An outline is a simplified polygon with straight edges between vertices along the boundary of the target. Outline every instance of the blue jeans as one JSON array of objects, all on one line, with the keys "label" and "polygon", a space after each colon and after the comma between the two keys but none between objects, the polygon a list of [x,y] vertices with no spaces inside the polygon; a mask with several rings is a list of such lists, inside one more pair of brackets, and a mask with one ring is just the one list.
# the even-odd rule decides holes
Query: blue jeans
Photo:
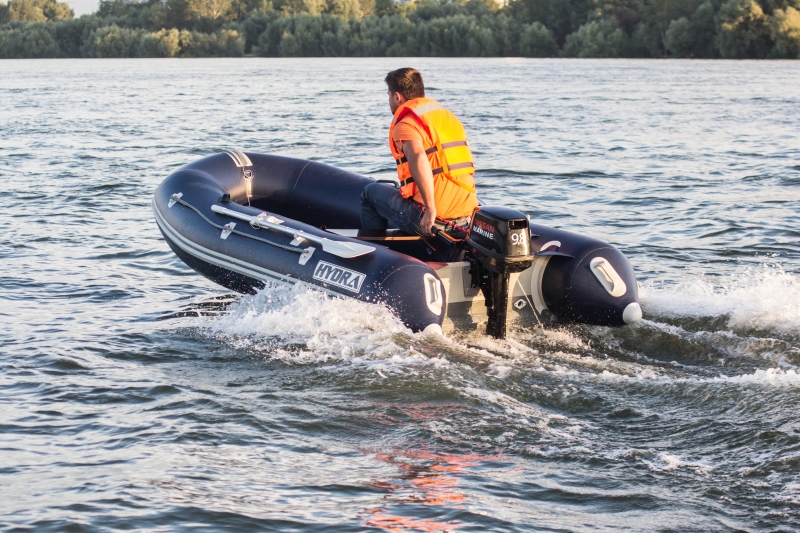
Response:
[{"label": "blue jeans", "polygon": [[[384,184],[375,182],[366,186],[361,195],[361,209],[360,216],[362,229],[371,230],[400,229],[406,233],[419,235],[423,234],[420,223],[424,213],[421,205],[411,200],[402,198],[398,189],[389,184]],[[460,247],[438,242],[433,245],[428,242],[423,246],[429,260],[448,262],[461,260],[464,256]],[[469,218],[458,220],[464,225],[468,225]],[[437,221],[435,226],[442,230],[447,229]]]},{"label": "blue jeans", "polygon": [[423,209],[415,202],[402,198],[399,190],[390,184],[385,184],[376,182],[366,186],[361,195],[361,209],[360,216],[362,229],[370,230],[399,229],[410,234],[422,234],[420,223],[423,216]]}]

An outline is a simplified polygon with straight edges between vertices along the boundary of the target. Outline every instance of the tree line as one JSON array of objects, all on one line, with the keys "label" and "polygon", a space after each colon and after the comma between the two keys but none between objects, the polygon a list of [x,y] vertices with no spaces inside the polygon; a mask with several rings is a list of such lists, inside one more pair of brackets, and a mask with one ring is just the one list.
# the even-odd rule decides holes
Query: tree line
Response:
[{"label": "tree line", "polygon": [[618,57],[771,58],[800,59],[800,0],[508,0],[504,6],[492,0],[414,0],[404,4],[383,0],[101,0],[97,12],[76,18],[67,4],[51,0],[0,0],[0,58],[89,57],[221,57],[251,55],[271,57],[400,56],[498,56],[599,58]]}]

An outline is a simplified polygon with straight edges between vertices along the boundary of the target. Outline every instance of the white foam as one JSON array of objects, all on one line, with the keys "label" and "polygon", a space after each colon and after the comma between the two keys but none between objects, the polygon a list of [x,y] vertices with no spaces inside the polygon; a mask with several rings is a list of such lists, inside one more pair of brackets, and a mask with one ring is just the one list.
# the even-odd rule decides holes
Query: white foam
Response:
[{"label": "white foam", "polygon": [[800,505],[800,483],[789,483],[784,486],[782,490],[775,495],[775,500],[785,504],[796,505]]},{"label": "white foam", "polygon": [[555,329],[536,329],[531,333],[518,333],[514,336],[520,341],[534,342],[538,345],[543,345],[555,349],[566,349],[581,352],[585,352],[589,350],[590,346],[586,341],[573,331],[557,328]]},{"label": "white foam", "polygon": [[621,384],[642,382],[670,386],[677,384],[699,385],[708,384],[727,384],[757,387],[800,387],[800,374],[797,370],[777,368],[757,369],[752,373],[732,376],[720,375],[716,377],[688,377],[670,372],[659,372],[654,369],[629,363],[625,369],[627,373],[615,372],[607,369],[595,368],[591,364],[579,370],[552,364],[548,369],[540,365],[535,371],[570,379]]},{"label": "white foam", "polygon": [[743,268],[726,277],[703,276],[674,285],[667,285],[651,282],[643,282],[640,287],[640,297],[645,309],[645,314],[652,313],[677,316],[707,317],[728,316],[729,327],[768,329],[790,332],[800,328],[800,276],[783,270],[780,266],[766,264],[759,267]]},{"label": "white foam", "polygon": [[605,370],[596,375],[596,378],[601,381],[612,382],[622,382],[634,380],[638,380],[642,381],[647,380],[670,380],[651,369],[641,368],[635,375],[621,374]]},{"label": "white foam", "polygon": [[[800,375],[793,369],[772,368],[755,370],[752,374],[709,378],[681,377],[633,363],[621,363],[612,359],[599,359],[582,353],[589,345],[565,332],[541,333],[500,341],[481,336],[470,346],[445,338],[423,341],[421,336],[415,336],[384,307],[351,299],[332,296],[305,285],[291,287],[271,285],[253,295],[245,295],[231,305],[226,314],[199,319],[205,331],[238,348],[257,351],[272,359],[291,364],[309,364],[338,361],[356,362],[369,365],[377,379],[390,379],[403,373],[402,369],[422,365],[440,368],[452,365],[442,354],[447,353],[457,357],[460,350],[488,359],[485,374],[497,379],[507,379],[519,370],[528,369],[570,380],[576,379],[614,383],[645,381],[653,383],[727,383],[745,386],[800,387]],[[504,407],[508,414],[523,415],[546,425],[555,419],[545,413],[528,411],[522,404],[511,402],[509,397],[480,393],[478,388],[459,388],[463,393]],[[579,353],[557,351],[546,354],[525,345],[524,341],[544,339],[557,346],[565,344]],[[432,345],[425,349],[423,342]],[[560,394],[569,395],[565,389]]]},{"label": "white foam", "polygon": [[598,380],[612,383],[617,382],[623,383],[628,382],[645,381],[660,384],[670,385],[675,384],[731,384],[753,386],[782,387],[800,387],[800,375],[793,369],[768,368],[755,370],[755,373],[732,376],[721,375],[713,378],[678,377],[670,376],[646,370],[641,371],[635,375],[629,375],[619,374],[605,370],[596,374],[581,374],[587,379],[593,378]]},{"label": "white foam", "polygon": [[506,379],[513,372],[514,368],[508,365],[496,363],[491,363],[489,367],[488,375],[495,377],[499,379]]},{"label": "white foam", "polygon": [[337,298],[300,283],[292,287],[269,285],[254,295],[246,295],[230,306],[226,315],[204,318],[202,325],[208,333],[224,339],[237,348],[252,349],[266,353],[270,358],[298,364],[348,359],[353,357],[388,360],[399,357],[402,361],[428,359],[414,351],[399,347],[392,338],[396,334],[412,334],[384,307],[347,298]]},{"label": "white foam", "polygon": [[777,368],[771,368],[764,370],[756,370],[754,373],[730,377],[722,376],[703,381],[712,382],[727,382],[727,383],[764,385],[780,387],[800,387],[800,375],[794,369],[784,370]]},{"label": "white foam", "polygon": [[660,452],[655,461],[650,461],[644,460],[643,462],[652,470],[660,472],[677,470],[681,468],[688,468],[699,474],[708,474],[714,467],[705,460],[691,461],[685,460],[682,456],[673,454],[666,452]]}]

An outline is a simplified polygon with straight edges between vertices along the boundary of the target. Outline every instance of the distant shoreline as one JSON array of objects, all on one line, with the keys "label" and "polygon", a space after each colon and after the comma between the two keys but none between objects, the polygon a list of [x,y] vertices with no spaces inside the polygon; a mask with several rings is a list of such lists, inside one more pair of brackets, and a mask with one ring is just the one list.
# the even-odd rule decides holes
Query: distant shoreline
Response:
[{"label": "distant shoreline", "polygon": [[69,5],[52,0],[0,0],[0,59],[60,58],[209,57],[468,57],[675,58],[718,59],[800,59],[800,0],[730,0],[687,0],[678,7],[665,3],[663,12],[641,4],[609,3],[599,10],[590,0],[510,0],[503,6],[492,0],[447,1],[423,0],[401,4],[386,0],[221,0],[200,3],[177,0],[134,2],[102,0],[96,13],[75,18]]}]

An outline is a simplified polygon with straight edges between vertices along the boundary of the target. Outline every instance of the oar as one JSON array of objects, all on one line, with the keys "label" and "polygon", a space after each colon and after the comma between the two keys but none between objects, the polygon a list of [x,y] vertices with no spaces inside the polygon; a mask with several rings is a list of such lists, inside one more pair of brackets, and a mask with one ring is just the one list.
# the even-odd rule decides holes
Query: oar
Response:
[{"label": "oar", "polygon": [[297,240],[305,240],[320,244],[325,252],[344,258],[352,258],[367,254],[375,250],[375,248],[357,243],[337,241],[330,240],[326,238],[313,235],[300,230],[290,228],[277,223],[270,222],[257,216],[252,216],[217,205],[211,205],[212,211],[251,223],[252,225],[274,230],[292,235]]}]

